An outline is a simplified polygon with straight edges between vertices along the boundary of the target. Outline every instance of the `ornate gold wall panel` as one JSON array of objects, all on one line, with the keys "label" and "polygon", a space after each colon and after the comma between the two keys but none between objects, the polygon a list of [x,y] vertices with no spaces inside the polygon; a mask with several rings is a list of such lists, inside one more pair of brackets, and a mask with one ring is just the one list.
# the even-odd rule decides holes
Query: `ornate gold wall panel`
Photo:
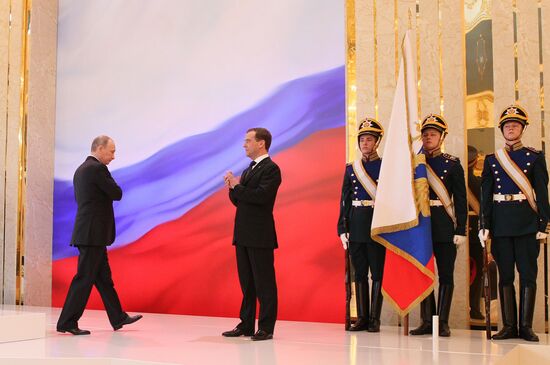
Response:
[{"label": "ornate gold wall panel", "polygon": [[443,70],[442,75],[442,86],[444,106],[442,113],[445,117],[449,126],[449,134],[445,143],[445,147],[448,152],[458,157],[464,162],[466,158],[465,129],[465,60],[463,16],[464,5],[462,1],[446,1],[440,0],[440,9],[442,21],[441,34],[441,53]]},{"label": "ornate gold wall panel", "polygon": [[376,3],[377,34],[378,56],[378,120],[382,122],[385,127],[391,113],[393,97],[395,90],[396,81],[395,58],[395,35],[394,26],[395,22],[394,13],[394,2],[386,0],[385,1],[377,0]]},{"label": "ornate gold wall panel", "polygon": [[357,125],[357,68],[356,33],[355,0],[346,0],[346,88],[346,133],[347,137],[346,142],[346,155],[347,161],[353,160],[355,155],[355,143],[353,143],[354,135]]},{"label": "ornate gold wall panel", "polygon": [[430,113],[440,113],[440,72],[439,68],[440,60],[439,37],[438,4],[438,0],[421,0],[419,3],[419,17],[418,21],[420,29],[420,58],[420,78],[421,104],[419,117],[422,118]]},{"label": "ornate gold wall panel", "polygon": [[[374,0],[368,0],[366,1],[356,1],[356,40],[357,50],[356,54],[357,64],[357,118],[360,120],[368,116],[375,117],[375,88],[377,88],[375,81],[375,46],[374,41],[375,37],[374,28]],[[355,133],[349,141],[349,145],[356,145]],[[356,133],[356,129],[352,132]]]},{"label": "ornate gold wall panel", "polygon": [[[441,80],[443,108],[442,113],[446,119],[449,127],[449,133],[445,142],[445,150],[452,154],[459,157],[465,169],[467,165],[467,154],[465,112],[465,97],[466,93],[465,68],[464,1],[446,1],[440,0],[441,33],[441,61],[442,67]],[[469,256],[467,246],[462,249],[458,251],[455,266],[455,290],[463,295],[456,295],[453,299],[453,313],[450,320],[450,325],[455,328],[465,328],[469,320],[469,299],[468,295],[469,281]]]},{"label": "ornate gold wall panel", "polygon": [[18,185],[19,173],[19,136],[21,97],[21,71],[23,51],[22,44],[23,16],[23,2],[10,0],[2,2],[7,6],[7,16],[11,21],[9,27],[1,29],[3,39],[7,39],[7,47],[1,50],[3,59],[7,61],[2,72],[7,75],[6,96],[2,101],[5,106],[5,112],[1,117],[2,123],[5,128],[5,139],[0,141],[1,147],[5,152],[4,167],[2,171],[5,182],[3,194],[4,204],[3,234],[0,243],[3,250],[3,270],[2,291],[4,303],[15,304],[17,291],[17,249],[18,215],[18,203],[19,189]]},{"label": "ornate gold wall panel", "polygon": [[[493,43],[494,85],[494,98],[495,124],[498,124],[498,118],[501,111],[508,105],[514,102],[515,98],[514,87],[515,80],[514,61],[514,27],[512,5],[512,0],[493,0],[493,18],[492,23],[495,40]],[[501,133],[494,132],[496,149],[503,146],[504,142]]]},{"label": "ornate gold wall panel", "polygon": [[[4,256],[3,243],[5,239],[5,219],[6,201],[5,197],[6,187],[6,151],[5,147],[7,135],[7,122],[6,117],[7,113],[8,81],[8,61],[9,55],[7,51],[9,48],[9,18],[10,6],[9,2],[0,2],[0,193],[0,283],[3,283],[4,279],[3,271],[4,265]],[[0,289],[0,303],[2,300],[2,292]]]},{"label": "ornate gold wall panel", "polygon": [[25,305],[49,305],[51,301],[51,271],[43,268],[51,268],[51,253],[53,229],[53,184],[55,133],[55,114],[57,47],[57,21],[58,5],[57,0],[34,0],[32,4],[32,19],[31,52],[29,61],[28,120],[27,139],[28,143],[27,160],[26,214],[25,221],[25,254],[28,259],[25,262],[25,284],[24,295]]},{"label": "ornate gold wall panel", "polygon": [[539,97],[540,83],[539,58],[538,10],[538,0],[519,0],[517,4],[518,11],[517,15],[518,59],[518,78],[519,102],[528,110],[530,125],[523,137],[524,144],[539,149],[541,148],[541,131],[540,127],[541,115],[541,109]]},{"label": "ornate gold wall panel", "polygon": [[[518,82],[519,102],[528,110],[530,124],[522,139],[524,144],[539,149],[542,147],[541,134],[541,108],[539,96],[540,84],[539,53],[538,12],[538,0],[521,0],[517,2],[517,26],[518,30],[517,34],[518,64]],[[537,293],[533,327],[535,331],[542,332],[544,328],[544,286],[540,285]],[[539,255],[539,262],[538,281],[542,283],[543,277],[543,255]],[[517,279],[515,284],[520,285]]]},{"label": "ornate gold wall panel", "polygon": [[[57,0],[34,1],[34,8],[30,1],[9,0],[1,2],[0,7],[0,40],[0,78],[2,94],[0,100],[0,171],[1,175],[0,226],[0,253],[2,265],[0,287],[1,297],[0,302],[11,304],[51,305],[51,265],[54,137],[55,115],[55,82],[57,31]],[[12,19],[9,24],[4,23],[6,19]]]},{"label": "ornate gold wall panel", "polygon": [[[541,16],[540,31],[542,39],[541,40],[541,51],[542,59],[541,70],[543,73],[543,88],[540,90],[541,94],[542,115],[544,119],[544,140],[546,161],[548,167],[550,160],[550,129],[549,125],[550,119],[550,110],[549,106],[550,101],[549,97],[545,97],[545,90],[550,90],[550,9],[550,1],[544,0],[540,0],[539,4]],[[549,245],[545,245],[544,249],[548,258],[549,255]],[[544,269],[539,270],[539,274],[544,275]],[[541,250],[541,255],[544,261],[544,251]],[[548,330],[548,322],[544,325],[547,332]],[[545,301],[549,301],[547,297]]]},{"label": "ornate gold wall panel", "polygon": [[544,70],[543,90],[541,90],[543,105],[545,134],[544,139],[546,147],[546,158],[548,165],[550,161],[550,97],[547,96],[550,92],[550,1],[545,0],[541,0],[541,16],[542,20],[541,24],[542,42],[542,56],[544,65],[540,68]]}]

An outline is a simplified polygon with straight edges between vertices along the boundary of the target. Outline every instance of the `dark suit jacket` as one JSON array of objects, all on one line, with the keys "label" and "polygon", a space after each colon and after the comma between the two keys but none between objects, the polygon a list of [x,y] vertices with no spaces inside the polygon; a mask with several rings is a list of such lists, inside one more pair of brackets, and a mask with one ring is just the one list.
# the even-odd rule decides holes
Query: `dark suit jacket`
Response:
[{"label": "dark suit jacket", "polygon": [[120,200],[122,196],[122,191],[112,177],[107,167],[90,155],[78,168],[74,175],[73,182],[76,202],[78,206],[71,242],[71,246],[107,246],[113,243],[115,239],[115,224],[113,208],[112,204],[114,200]]},{"label": "dark suit jacket", "polygon": [[241,182],[228,192],[231,201],[237,208],[234,227],[233,245],[262,248],[277,248],[278,245],[273,214],[273,209],[278,189],[281,183],[281,173],[279,167],[268,157],[261,161],[252,169],[249,168],[244,171],[241,178]]}]

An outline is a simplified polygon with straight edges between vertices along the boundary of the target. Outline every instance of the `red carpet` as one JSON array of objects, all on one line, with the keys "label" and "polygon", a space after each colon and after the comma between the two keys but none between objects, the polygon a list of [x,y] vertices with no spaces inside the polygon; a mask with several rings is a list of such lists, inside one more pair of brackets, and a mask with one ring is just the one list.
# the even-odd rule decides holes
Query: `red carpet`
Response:
[{"label": "red carpet", "polygon": [[[338,128],[316,133],[292,148],[272,157],[282,170],[283,180],[275,206],[275,216],[280,248],[275,251],[275,261],[279,292],[279,319],[327,322],[343,322],[345,313],[344,269],[344,253],[336,232],[340,193],[345,161],[345,128]],[[226,189],[222,189],[177,220],[160,225],[132,244],[110,251],[109,256],[115,284],[125,310],[135,312],[153,312],[196,315],[238,317],[241,296],[236,269],[234,249],[231,243],[235,209],[228,199]],[[53,262],[53,306],[62,306],[69,284],[76,270],[76,257]],[[89,308],[104,308],[95,288],[89,302]]]}]

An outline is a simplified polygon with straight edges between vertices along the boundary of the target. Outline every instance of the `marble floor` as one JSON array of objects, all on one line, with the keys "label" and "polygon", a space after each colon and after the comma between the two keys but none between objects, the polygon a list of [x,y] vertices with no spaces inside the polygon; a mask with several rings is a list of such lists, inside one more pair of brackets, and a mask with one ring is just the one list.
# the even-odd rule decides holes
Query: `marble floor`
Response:
[{"label": "marble floor", "polygon": [[[104,311],[86,310],[79,327],[93,331],[90,336],[74,336],[66,334],[58,334],[54,329],[59,312],[59,308],[24,307],[18,310],[46,313],[46,337],[41,339],[0,344],[0,364],[9,363],[8,358],[113,358],[177,364],[254,364],[271,365],[314,364],[319,365],[354,364],[397,364],[401,365],[416,364],[496,364],[506,354],[519,344],[528,344],[523,340],[487,341],[483,331],[453,330],[452,337],[433,340],[430,336],[420,337],[403,336],[400,327],[383,327],[379,334],[344,332],[343,325],[318,323],[278,321],[274,340],[255,343],[248,338],[223,338],[220,333],[231,328],[237,323],[237,319],[158,314],[145,314],[142,320],[115,333],[109,325]],[[541,341],[537,346],[547,346],[550,353],[549,335],[539,334]]]}]

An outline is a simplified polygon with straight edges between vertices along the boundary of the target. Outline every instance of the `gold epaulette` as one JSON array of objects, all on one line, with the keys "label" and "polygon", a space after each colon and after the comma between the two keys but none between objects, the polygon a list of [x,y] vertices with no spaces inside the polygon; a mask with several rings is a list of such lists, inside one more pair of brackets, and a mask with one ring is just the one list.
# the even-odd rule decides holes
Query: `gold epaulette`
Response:
[{"label": "gold epaulette", "polygon": [[539,154],[543,151],[539,150],[538,150],[532,147],[524,147],[534,153]]},{"label": "gold epaulette", "polygon": [[447,159],[451,160],[455,162],[459,161],[458,157],[456,157],[447,153],[443,153],[442,156]]}]

